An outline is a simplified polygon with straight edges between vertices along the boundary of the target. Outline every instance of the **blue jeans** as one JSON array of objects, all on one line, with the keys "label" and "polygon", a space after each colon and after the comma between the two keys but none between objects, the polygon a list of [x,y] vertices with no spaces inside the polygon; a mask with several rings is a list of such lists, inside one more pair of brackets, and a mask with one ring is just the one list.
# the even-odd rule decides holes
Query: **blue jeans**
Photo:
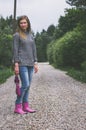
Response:
[{"label": "blue jeans", "polygon": [[21,89],[21,96],[17,96],[16,103],[17,104],[23,103],[24,102],[28,102],[29,92],[30,87],[32,79],[33,71],[33,66],[20,66],[19,69],[19,73],[21,81],[21,86],[22,84]]}]

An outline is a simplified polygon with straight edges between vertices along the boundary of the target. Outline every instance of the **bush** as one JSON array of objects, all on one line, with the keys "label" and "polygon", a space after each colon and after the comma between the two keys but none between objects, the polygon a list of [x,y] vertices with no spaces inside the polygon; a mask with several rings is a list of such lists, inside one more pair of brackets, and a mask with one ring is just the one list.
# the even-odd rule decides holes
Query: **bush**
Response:
[{"label": "bush", "polygon": [[13,75],[13,72],[11,68],[10,69],[6,68],[1,69],[3,70],[0,69],[0,84],[5,82],[7,79],[8,78],[12,75]]},{"label": "bush", "polygon": [[82,27],[78,26],[80,27],[78,27],[72,31],[67,33],[61,38],[54,42],[52,46],[49,46],[52,48],[47,48],[50,50],[47,50],[51,53],[48,53],[48,57],[51,57],[52,55],[52,60],[57,67],[60,66],[64,67],[65,65],[65,67],[69,66],[77,68],[80,68],[81,67],[81,63],[85,61],[86,57],[86,39],[84,35],[84,31],[83,31]]},{"label": "bush", "polygon": [[82,70],[86,72],[86,61],[85,61],[81,63],[81,66]]},{"label": "bush", "polygon": [[86,71],[75,70],[74,68],[73,68],[69,70],[67,74],[77,80],[81,82],[82,82],[86,83]]}]

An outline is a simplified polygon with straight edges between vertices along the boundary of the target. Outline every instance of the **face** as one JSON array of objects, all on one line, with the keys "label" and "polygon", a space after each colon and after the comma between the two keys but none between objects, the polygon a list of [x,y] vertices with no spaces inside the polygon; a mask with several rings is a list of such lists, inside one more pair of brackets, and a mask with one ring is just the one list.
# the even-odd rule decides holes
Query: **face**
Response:
[{"label": "face", "polygon": [[28,27],[28,23],[27,23],[26,19],[22,19],[21,21],[20,19],[20,28],[25,31],[26,31]]}]

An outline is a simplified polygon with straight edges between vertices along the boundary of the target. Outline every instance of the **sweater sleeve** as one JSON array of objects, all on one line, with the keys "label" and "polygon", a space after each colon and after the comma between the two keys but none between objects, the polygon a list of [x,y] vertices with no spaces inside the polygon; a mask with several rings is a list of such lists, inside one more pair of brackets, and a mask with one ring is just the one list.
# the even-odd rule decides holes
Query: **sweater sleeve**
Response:
[{"label": "sweater sleeve", "polygon": [[13,36],[13,63],[19,62],[19,53],[18,55],[19,49],[19,34],[17,33],[16,32]]},{"label": "sweater sleeve", "polygon": [[34,40],[33,45],[33,50],[34,62],[37,62],[38,58],[37,60],[37,53],[35,41],[33,36],[32,35],[33,42]]},{"label": "sweater sleeve", "polygon": [[33,50],[34,58],[34,62],[37,62],[37,52],[35,42],[34,43],[33,48],[34,52]]}]

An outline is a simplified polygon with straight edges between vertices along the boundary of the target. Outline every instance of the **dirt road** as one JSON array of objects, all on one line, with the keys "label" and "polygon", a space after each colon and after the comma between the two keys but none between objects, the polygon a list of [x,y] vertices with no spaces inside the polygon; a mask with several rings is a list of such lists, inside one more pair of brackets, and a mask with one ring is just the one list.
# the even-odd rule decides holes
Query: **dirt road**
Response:
[{"label": "dirt road", "polygon": [[38,73],[33,75],[33,79],[30,91],[30,96],[29,98],[31,107],[36,108],[37,112],[32,114],[30,113],[24,115],[14,114],[14,108],[16,96],[15,91],[14,76],[10,77],[4,84],[0,85],[0,130],[86,130],[86,84],[83,84],[73,79],[67,75],[66,76],[66,72],[55,69],[47,63],[39,63],[39,71]]}]

